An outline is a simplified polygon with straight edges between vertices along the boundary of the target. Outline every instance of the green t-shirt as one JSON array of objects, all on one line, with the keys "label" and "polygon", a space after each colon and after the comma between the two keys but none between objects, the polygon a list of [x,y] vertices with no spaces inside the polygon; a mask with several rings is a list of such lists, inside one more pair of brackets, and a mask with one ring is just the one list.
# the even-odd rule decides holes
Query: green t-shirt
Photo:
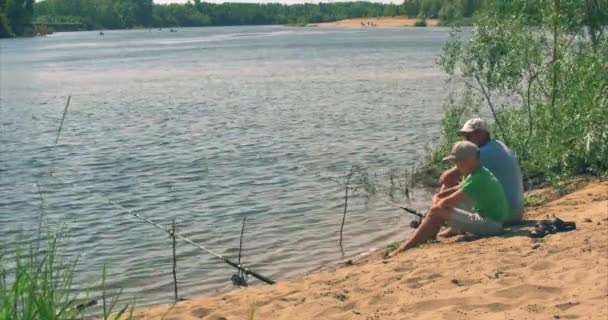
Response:
[{"label": "green t-shirt", "polygon": [[511,215],[503,189],[500,183],[494,175],[486,168],[482,166],[466,177],[462,183],[461,190],[467,194],[471,199],[473,203],[473,210],[478,213],[483,217],[491,219],[498,222],[505,222],[510,220]]}]

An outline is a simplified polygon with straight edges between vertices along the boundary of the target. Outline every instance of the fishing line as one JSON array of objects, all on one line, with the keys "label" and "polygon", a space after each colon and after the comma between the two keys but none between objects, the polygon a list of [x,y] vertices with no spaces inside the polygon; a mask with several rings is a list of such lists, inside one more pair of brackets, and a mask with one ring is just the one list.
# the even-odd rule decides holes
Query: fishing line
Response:
[{"label": "fishing line", "polygon": [[240,256],[239,259],[239,263],[236,263],[225,257],[185,237],[178,233],[174,233],[169,229],[147,218],[140,215],[132,210],[126,208],[110,199],[106,196],[102,194],[108,203],[113,205],[124,212],[129,214],[147,223],[152,225],[161,230],[195,247],[196,247],[218,259],[235,268],[246,275],[250,275],[259,280],[271,285],[275,283],[274,281],[264,276],[245,267],[240,264]]},{"label": "fishing line", "polygon": [[[141,215],[136,212],[121,205],[110,198],[107,195],[100,191],[92,191],[85,187],[81,187],[88,193],[94,196],[96,195],[102,197],[107,203],[112,205],[118,209],[122,213],[126,213],[171,235],[205,252],[238,270],[239,274],[250,275],[255,278],[270,285],[274,284],[276,282],[240,264],[240,257],[239,259],[239,263],[236,263],[227,258],[184,236],[178,233],[173,233],[171,229],[153,221],[152,220]],[[55,176],[49,176],[64,184],[73,185],[73,183],[68,183]]]}]

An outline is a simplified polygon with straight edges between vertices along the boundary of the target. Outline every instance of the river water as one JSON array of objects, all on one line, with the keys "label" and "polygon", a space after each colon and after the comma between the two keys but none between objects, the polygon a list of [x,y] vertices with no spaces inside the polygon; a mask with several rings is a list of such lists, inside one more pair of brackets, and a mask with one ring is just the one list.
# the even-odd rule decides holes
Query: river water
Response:
[{"label": "river water", "polygon": [[[342,216],[343,188],[327,177],[343,175],[352,164],[368,167],[373,174],[382,177],[389,169],[410,168],[422,160],[425,146],[437,135],[447,89],[436,61],[449,30],[437,28],[367,29],[329,29],[270,27],[183,28],[173,34],[165,30],[107,31],[103,37],[96,32],[59,33],[43,38],[0,40],[0,242],[6,247],[37,232],[41,211],[45,231],[63,228],[61,255],[79,258],[75,281],[81,288],[96,284],[105,263],[109,288],[124,288],[124,298],[136,297],[138,305],[172,302],[171,241],[167,235],[129,216],[107,203],[107,198],[166,226],[175,218],[179,232],[227,257],[236,258],[242,217],[248,217],[244,239],[243,262],[262,274],[280,280],[378,248],[406,234],[409,217],[381,202],[364,198],[361,191],[351,198],[344,234],[344,253],[338,245],[338,233]],[[180,296],[210,295],[232,288],[229,280],[234,271],[199,250],[181,243],[177,247]],[[66,99],[73,96],[57,146],[53,145]],[[419,191],[412,204],[422,209],[429,197]]]}]

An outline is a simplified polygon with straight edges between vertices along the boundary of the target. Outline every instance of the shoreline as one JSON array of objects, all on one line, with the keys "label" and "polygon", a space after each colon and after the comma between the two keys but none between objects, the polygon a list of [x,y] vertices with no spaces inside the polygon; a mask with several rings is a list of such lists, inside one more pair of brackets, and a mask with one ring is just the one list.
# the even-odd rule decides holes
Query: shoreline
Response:
[{"label": "shoreline", "polygon": [[[375,17],[371,18],[360,18],[341,20],[333,22],[315,23],[310,23],[305,26],[310,27],[331,28],[335,27],[358,28],[388,28],[411,27],[415,27],[415,23],[423,20],[418,18],[396,17]],[[439,19],[426,19],[427,26],[434,27],[439,25],[440,21]]]},{"label": "shoreline", "polygon": [[[348,19],[330,22],[314,23],[308,23],[302,27],[336,28],[334,27],[359,28],[388,28],[411,27],[415,27],[415,23],[422,20],[418,18],[396,17],[374,17],[370,18],[358,18]],[[227,27],[270,26],[277,26],[292,27],[287,24],[247,25],[216,25],[198,26],[182,27],[178,26],[168,27],[146,27],[138,26],[130,28],[116,29],[110,29],[100,28],[88,29],[84,28],[80,29],[65,29],[57,30],[52,28],[53,24],[45,24],[43,23],[38,26],[45,26],[52,25],[45,33],[35,34],[37,33],[1,38],[1,39],[37,38],[42,37],[56,33],[91,32],[106,32],[119,31],[142,30],[177,29],[202,28]],[[434,27],[439,26],[440,19],[426,19],[427,27]],[[367,25],[368,22],[375,25]]]},{"label": "shoreline", "polygon": [[[467,319],[481,316],[485,319],[522,318],[559,318],[606,319],[608,313],[608,182],[590,182],[584,187],[567,195],[540,205],[526,208],[526,220],[546,219],[554,215],[577,223],[577,231],[554,234],[541,239],[531,239],[525,235],[530,226],[519,226],[499,237],[472,239],[465,236],[421,246],[388,260],[383,260],[381,250],[332,266],[327,266],[295,280],[283,280],[272,286],[260,286],[233,290],[220,296],[195,298],[173,305],[161,305],[138,308],[134,313],[134,319],[185,319],[226,320],[246,318],[253,311],[256,319]],[[540,191],[534,190],[535,197]]]}]

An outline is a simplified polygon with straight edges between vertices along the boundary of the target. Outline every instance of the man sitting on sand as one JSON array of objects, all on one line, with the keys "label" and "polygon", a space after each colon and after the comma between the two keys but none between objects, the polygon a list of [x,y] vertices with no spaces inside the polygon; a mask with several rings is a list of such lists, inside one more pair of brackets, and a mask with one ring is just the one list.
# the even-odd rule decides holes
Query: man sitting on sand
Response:
[{"label": "man sitting on sand", "polygon": [[[500,141],[491,139],[491,134],[487,122],[480,118],[474,118],[467,121],[459,132],[465,140],[476,144],[480,149],[480,154],[481,164],[492,172],[496,177],[502,186],[506,196],[512,218],[508,223],[517,223],[522,220],[524,212],[523,180],[518,162],[512,151]],[[442,174],[440,178],[441,187],[441,191],[448,189],[457,185],[462,178],[461,174],[457,168],[453,167]],[[459,231],[449,228],[440,233],[440,236],[447,237],[457,234]],[[465,210],[470,210],[470,206],[466,200],[457,206]]]},{"label": "man sitting on sand", "polygon": [[[398,249],[389,255],[393,256],[400,252],[414,247],[436,237],[441,227],[445,224],[453,228],[481,236],[494,236],[503,233],[503,223],[511,220],[511,216],[504,191],[497,179],[489,170],[481,165],[480,156],[480,150],[473,142],[462,141],[455,144],[446,160],[453,160],[459,173],[466,178],[456,186],[445,189],[433,197],[433,205],[412,237]],[[473,203],[471,212],[454,207],[467,198]]]}]

